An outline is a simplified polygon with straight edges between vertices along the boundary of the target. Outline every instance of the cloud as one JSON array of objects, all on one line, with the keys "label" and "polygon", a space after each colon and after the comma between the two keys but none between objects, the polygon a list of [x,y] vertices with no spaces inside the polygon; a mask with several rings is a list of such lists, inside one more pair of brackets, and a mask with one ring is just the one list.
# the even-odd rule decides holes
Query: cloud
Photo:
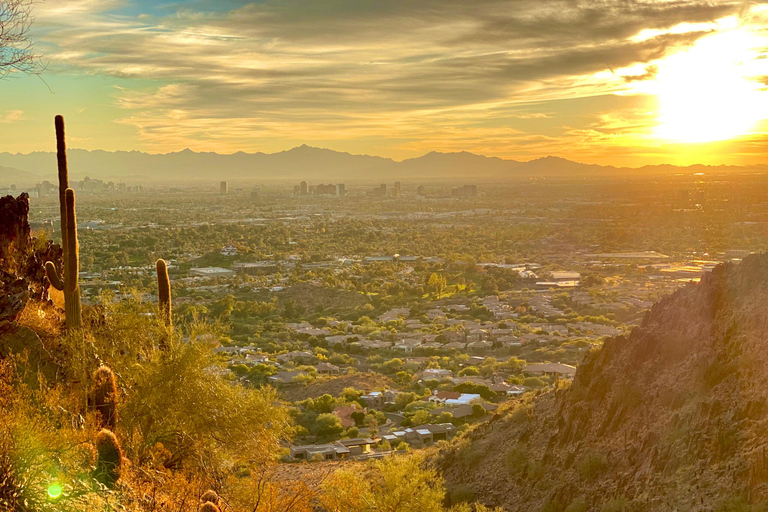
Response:
[{"label": "cloud", "polygon": [[[742,1],[654,0],[595,0],[585,4],[571,0],[390,0],[382,3],[356,0],[268,0],[258,3],[228,2],[229,10],[217,9],[214,0],[180,3],[172,10],[155,8],[152,3],[134,5],[130,13],[122,12],[123,2],[111,1],[101,8],[96,0],[68,0],[43,7],[38,16],[52,71],[109,76],[126,79],[114,102],[126,112],[118,123],[135,127],[141,140],[152,150],[201,149],[257,149],[265,141],[363,140],[378,137],[400,141],[392,144],[407,152],[433,143],[443,149],[477,147],[471,140],[486,139],[489,152],[526,138],[547,144],[564,129],[548,124],[546,131],[526,135],[512,120],[542,120],[562,115],[548,104],[629,91],[630,82],[653,78],[654,62],[719,27],[717,20],[740,15],[745,9]],[[637,73],[612,71],[642,69]]]},{"label": "cloud", "polygon": [[21,110],[8,110],[4,115],[0,114],[0,123],[5,124],[13,123],[24,119],[24,112]]}]

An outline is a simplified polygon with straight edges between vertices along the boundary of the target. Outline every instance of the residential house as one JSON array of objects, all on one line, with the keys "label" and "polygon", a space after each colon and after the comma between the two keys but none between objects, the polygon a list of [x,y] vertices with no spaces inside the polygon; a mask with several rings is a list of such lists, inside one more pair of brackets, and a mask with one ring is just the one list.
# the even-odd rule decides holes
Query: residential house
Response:
[{"label": "residential house", "polygon": [[576,367],[558,362],[559,363],[553,363],[527,364],[524,369],[525,372],[536,375],[550,375],[562,377],[571,378],[576,374]]},{"label": "residential house", "polygon": [[299,460],[313,460],[317,459],[328,460],[333,460],[345,458],[351,453],[351,450],[339,442],[329,444],[290,446],[290,457]]},{"label": "residential house", "polygon": [[491,390],[495,392],[500,395],[513,396],[520,396],[526,392],[526,388],[522,386],[516,385],[512,385],[505,383],[496,383],[489,386]]},{"label": "residential house", "polygon": [[378,391],[373,391],[369,393],[360,397],[360,400],[364,403],[367,408],[376,409],[380,409],[384,407],[385,403],[385,399],[382,392]]},{"label": "residential house", "polygon": [[453,417],[459,419],[472,416],[473,412],[472,406],[468,404],[464,404],[452,407],[448,406],[439,407],[434,409],[430,411],[430,414],[437,416],[445,412],[452,413]]},{"label": "residential house", "polygon": [[339,367],[335,365],[325,362],[320,362],[316,367],[319,374],[332,375],[342,373]]},{"label": "residential house", "polygon": [[340,420],[343,427],[348,428],[352,427],[356,425],[355,421],[352,419],[351,414],[359,410],[365,413],[365,409],[361,409],[355,404],[351,404],[337,407],[332,411]]},{"label": "residential house", "polygon": [[438,368],[427,368],[422,373],[422,380],[441,380],[449,378],[453,376],[453,372],[451,370]]},{"label": "residential house", "polygon": [[380,441],[370,438],[353,438],[349,439],[344,439],[337,441],[337,443],[349,449],[351,456],[366,454],[371,452],[371,447],[375,446]]},{"label": "residential house", "polygon": [[299,370],[293,371],[281,371],[274,375],[268,377],[268,379],[271,383],[280,384],[285,384],[293,382],[297,376],[306,374],[307,373]]},{"label": "residential house", "polygon": [[301,364],[311,364],[315,360],[315,356],[311,353],[306,351],[294,351],[281,354],[276,356],[277,361],[284,364],[291,361]]}]

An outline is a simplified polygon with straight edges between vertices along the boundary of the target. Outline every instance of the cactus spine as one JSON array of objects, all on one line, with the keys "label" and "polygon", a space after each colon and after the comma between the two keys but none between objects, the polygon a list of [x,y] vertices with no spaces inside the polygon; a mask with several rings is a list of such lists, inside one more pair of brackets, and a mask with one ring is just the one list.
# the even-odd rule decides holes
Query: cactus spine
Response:
[{"label": "cactus spine", "polygon": [[123,453],[119,442],[116,437],[110,430],[103,429],[97,434],[95,442],[97,454],[96,466],[94,476],[97,480],[109,488],[113,488],[115,484],[121,475],[123,466]]},{"label": "cactus spine", "polygon": [[93,374],[94,387],[93,390],[93,405],[100,415],[100,427],[113,431],[115,430],[118,419],[118,415],[119,399],[115,375],[109,367],[105,366],[100,366]]},{"label": "cactus spine", "polygon": [[215,504],[211,502],[206,502],[200,507],[200,512],[220,512],[220,508]]},{"label": "cactus spine", "polygon": [[75,329],[80,328],[82,324],[81,316],[80,293],[78,284],[79,266],[79,250],[77,238],[77,228],[75,212],[75,195],[73,190],[69,188],[67,159],[63,116],[56,116],[55,123],[57,146],[57,162],[58,166],[63,262],[62,274],[57,273],[54,262],[46,262],[45,267],[48,278],[54,288],[63,291],[65,300],[65,308],[66,324],[68,328]]},{"label": "cactus spine", "polygon": [[171,291],[170,283],[166,261],[162,259],[158,259],[156,263],[156,270],[158,286],[158,299],[159,315],[165,326],[171,328],[172,326],[172,314]]}]

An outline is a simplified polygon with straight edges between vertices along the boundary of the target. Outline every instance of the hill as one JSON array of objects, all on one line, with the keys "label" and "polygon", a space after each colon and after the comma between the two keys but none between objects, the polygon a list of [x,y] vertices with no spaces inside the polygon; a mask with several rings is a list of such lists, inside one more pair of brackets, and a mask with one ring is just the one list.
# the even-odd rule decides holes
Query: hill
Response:
[{"label": "hill", "polygon": [[[742,167],[724,166],[703,166],[679,167],[670,165],[648,166],[636,169],[584,164],[557,157],[546,157],[524,162],[484,156],[466,152],[447,153],[431,152],[419,157],[400,161],[370,155],[358,155],[302,145],[293,149],[272,154],[239,152],[234,154],[200,153],[189,150],[165,154],[150,154],[134,151],[68,150],[68,158],[73,179],[91,178],[118,181],[177,181],[194,179],[214,181],[219,179],[244,180],[269,180],[282,179],[295,181],[306,180],[316,182],[339,180],[380,180],[417,178],[466,180],[468,176],[478,179],[513,177],[562,176],[602,176],[640,174],[655,175],[685,172],[727,172],[766,171],[765,166]],[[46,152],[35,152],[28,154],[0,153],[0,166],[9,166],[7,172],[0,167],[0,186],[7,175],[18,181],[48,179],[55,180],[55,154]]]},{"label": "hill", "polygon": [[768,439],[765,435],[768,424],[768,368],[765,364],[768,352],[768,254],[749,256],[740,264],[722,264],[696,284],[690,284],[656,304],[629,336],[612,339],[586,357],[570,388],[548,393],[475,429],[459,444],[437,458],[450,487],[473,493],[484,502],[516,511],[641,510],[744,510],[765,510],[751,506],[768,500]]},{"label": "hill", "polygon": [[0,187],[12,185],[24,185],[35,184],[41,181],[40,176],[16,168],[10,167],[0,166]]}]

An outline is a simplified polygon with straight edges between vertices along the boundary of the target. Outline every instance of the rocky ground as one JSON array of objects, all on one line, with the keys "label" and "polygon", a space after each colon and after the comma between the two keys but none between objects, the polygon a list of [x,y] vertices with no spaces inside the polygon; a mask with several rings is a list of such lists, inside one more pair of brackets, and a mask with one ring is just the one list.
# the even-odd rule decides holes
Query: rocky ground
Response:
[{"label": "rocky ground", "polygon": [[[475,494],[481,501],[511,510],[596,510],[716,510],[720,507],[745,507],[768,500],[768,349],[768,255],[752,255],[739,264],[721,264],[698,284],[690,284],[656,304],[630,336],[614,338],[587,356],[570,388],[548,393],[473,430],[466,441],[444,451],[435,459],[451,487]],[[720,508],[724,510],[754,510],[750,508]]]}]

